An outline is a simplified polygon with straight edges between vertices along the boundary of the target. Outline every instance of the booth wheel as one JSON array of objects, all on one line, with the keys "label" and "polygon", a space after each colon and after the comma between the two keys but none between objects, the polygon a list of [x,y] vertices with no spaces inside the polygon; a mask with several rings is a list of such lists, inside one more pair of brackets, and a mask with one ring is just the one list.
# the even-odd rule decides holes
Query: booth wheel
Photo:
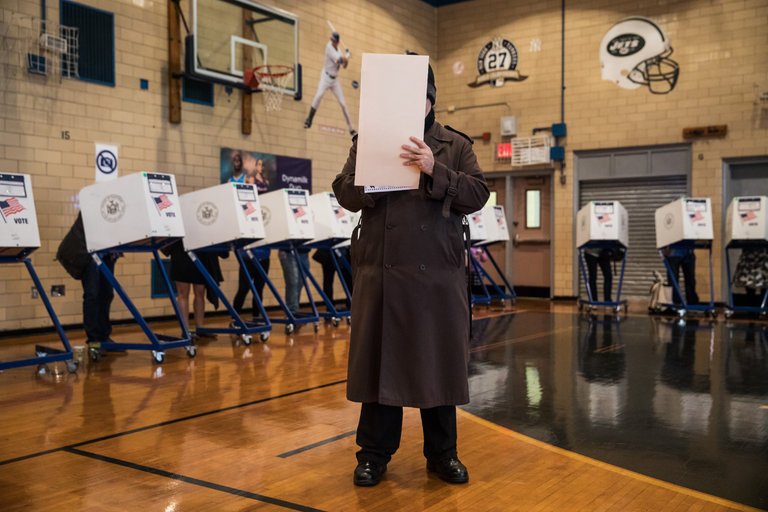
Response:
[{"label": "booth wheel", "polygon": [[[192,345],[185,347],[187,355],[189,358],[193,358],[196,356],[197,352],[196,346]],[[161,362],[163,361],[158,361]]]},{"label": "booth wheel", "polygon": [[679,309],[677,312],[677,313],[680,318],[684,318],[687,312],[685,309]]},{"label": "booth wheel", "polygon": [[313,329],[315,333],[318,333],[319,331],[319,323],[314,323],[313,325]]},{"label": "booth wheel", "polygon": [[76,373],[78,369],[78,362],[73,360],[67,360],[65,362],[67,370],[70,373]]},{"label": "booth wheel", "polygon": [[729,309],[725,309],[724,314],[725,318],[728,319],[732,318],[734,312],[732,309],[728,308]]},{"label": "booth wheel", "polygon": [[164,362],[165,358],[165,353],[161,351],[152,351],[152,353],[153,359],[156,363],[161,364]]},{"label": "booth wheel", "polygon": [[285,327],[285,333],[289,335],[293,333],[295,329],[295,328],[294,324],[290,323],[287,323]]},{"label": "booth wheel", "polygon": [[332,324],[334,327],[338,327],[340,324],[340,318],[336,317],[332,318]]},{"label": "booth wheel", "polygon": [[92,361],[97,362],[101,360],[102,356],[101,351],[97,348],[89,348],[89,356]]},{"label": "booth wheel", "polygon": [[252,344],[252,336],[248,334],[244,334],[240,336],[240,337],[244,345],[248,346]]},{"label": "booth wheel", "polygon": [[265,343],[269,340],[270,336],[270,332],[264,332],[260,333],[260,340],[264,343]]},{"label": "booth wheel", "polygon": [[351,316],[347,316],[349,317],[346,317],[346,321],[347,325],[351,325]]},{"label": "booth wheel", "polygon": [[710,309],[706,311],[706,316],[711,318],[712,319],[716,319],[718,314],[716,309]]}]

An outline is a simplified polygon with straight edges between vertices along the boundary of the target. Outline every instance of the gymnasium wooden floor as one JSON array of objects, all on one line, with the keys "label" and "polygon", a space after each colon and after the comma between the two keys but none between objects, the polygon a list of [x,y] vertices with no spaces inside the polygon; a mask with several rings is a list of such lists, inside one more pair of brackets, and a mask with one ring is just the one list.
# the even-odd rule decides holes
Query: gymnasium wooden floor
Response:
[{"label": "gymnasium wooden floor", "polygon": [[[632,510],[679,511],[756,510],[745,505],[646,476],[533,439],[463,410],[459,411],[459,452],[470,471],[470,484],[453,487],[427,474],[421,451],[421,429],[417,410],[406,410],[402,445],[380,486],[360,489],[352,485],[358,405],[344,399],[349,329],[344,323],[341,327],[321,326],[319,334],[306,327],[289,337],[276,329],[267,345],[238,346],[224,336],[200,346],[196,359],[189,359],[183,350],[170,350],[162,367],[152,363],[148,352],[111,353],[98,363],[87,363],[75,374],[67,374],[62,364],[41,375],[33,366],[0,372],[0,511],[209,511],[284,510],[367,511],[623,511]],[[555,324],[537,322],[493,345],[498,349],[566,331]],[[0,359],[28,354],[33,343],[54,339],[47,335],[20,340],[0,340]],[[514,316],[522,321],[527,314],[549,312],[573,313],[573,308],[542,301],[518,302]],[[119,326],[113,336],[119,340],[136,329]],[[79,333],[72,333],[73,345],[83,342]],[[477,316],[511,314],[497,311]]]}]

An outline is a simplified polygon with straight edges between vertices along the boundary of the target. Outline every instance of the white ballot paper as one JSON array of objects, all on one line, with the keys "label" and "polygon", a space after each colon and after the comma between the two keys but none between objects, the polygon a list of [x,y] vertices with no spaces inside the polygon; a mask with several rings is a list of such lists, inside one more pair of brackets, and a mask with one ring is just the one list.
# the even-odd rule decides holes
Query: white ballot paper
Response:
[{"label": "white ballot paper", "polygon": [[420,174],[418,167],[403,165],[404,160],[399,157],[403,144],[415,145],[409,140],[410,136],[423,137],[428,66],[429,56],[378,54],[363,54],[362,59],[360,97],[355,186],[365,186],[366,192],[381,192],[395,190],[418,189]]}]

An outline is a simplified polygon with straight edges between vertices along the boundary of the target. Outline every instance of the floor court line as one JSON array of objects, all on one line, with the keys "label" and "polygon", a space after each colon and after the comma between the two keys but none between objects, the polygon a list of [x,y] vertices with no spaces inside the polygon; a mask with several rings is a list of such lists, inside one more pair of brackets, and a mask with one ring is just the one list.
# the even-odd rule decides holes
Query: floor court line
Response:
[{"label": "floor court line", "polygon": [[259,494],[183,475],[110,457],[74,448],[68,447],[62,451],[72,454],[82,456],[163,477],[210,489],[273,505],[282,507],[287,509],[305,512],[323,512],[322,510]]},{"label": "floor court line", "polygon": [[58,451],[72,449],[148,430],[219,413],[233,410],[263,403],[270,401],[297,395],[312,391],[335,386],[341,384],[346,383],[346,379],[316,386],[247,402],[183,417],[169,420],[125,431],[112,434],[89,440],[18,457],[0,462],[0,466],[6,465],[16,462],[50,454]]},{"label": "floor court line", "polygon": [[345,432],[345,433],[334,436],[330,438],[297,448],[277,455],[277,457],[282,458],[287,458],[324,445],[329,444],[342,439],[355,435],[356,431]]},{"label": "floor court line", "polygon": [[677,492],[681,494],[744,512],[760,512],[760,509],[698,491],[649,476],[601,461],[530,437],[503,426],[491,422],[457,407],[457,412],[462,417],[525,443],[568,457],[575,460],[626,476],[647,483]]}]

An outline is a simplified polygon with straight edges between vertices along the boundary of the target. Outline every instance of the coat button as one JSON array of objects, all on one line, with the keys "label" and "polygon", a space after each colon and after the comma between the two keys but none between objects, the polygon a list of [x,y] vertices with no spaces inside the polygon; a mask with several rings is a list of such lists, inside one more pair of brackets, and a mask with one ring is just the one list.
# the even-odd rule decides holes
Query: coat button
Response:
[{"label": "coat button", "polygon": [[391,269],[392,267],[392,265],[390,264],[385,264],[385,268],[387,269]]},{"label": "coat button", "polygon": [[393,225],[388,223],[387,225],[386,223],[386,229],[390,230],[394,228],[394,226]]},{"label": "coat button", "polygon": [[422,271],[426,270],[426,266],[425,264],[421,264],[419,267]]},{"label": "coat button", "polygon": [[426,231],[427,230],[427,226],[426,224],[422,224],[420,227],[420,228],[422,231]]}]

